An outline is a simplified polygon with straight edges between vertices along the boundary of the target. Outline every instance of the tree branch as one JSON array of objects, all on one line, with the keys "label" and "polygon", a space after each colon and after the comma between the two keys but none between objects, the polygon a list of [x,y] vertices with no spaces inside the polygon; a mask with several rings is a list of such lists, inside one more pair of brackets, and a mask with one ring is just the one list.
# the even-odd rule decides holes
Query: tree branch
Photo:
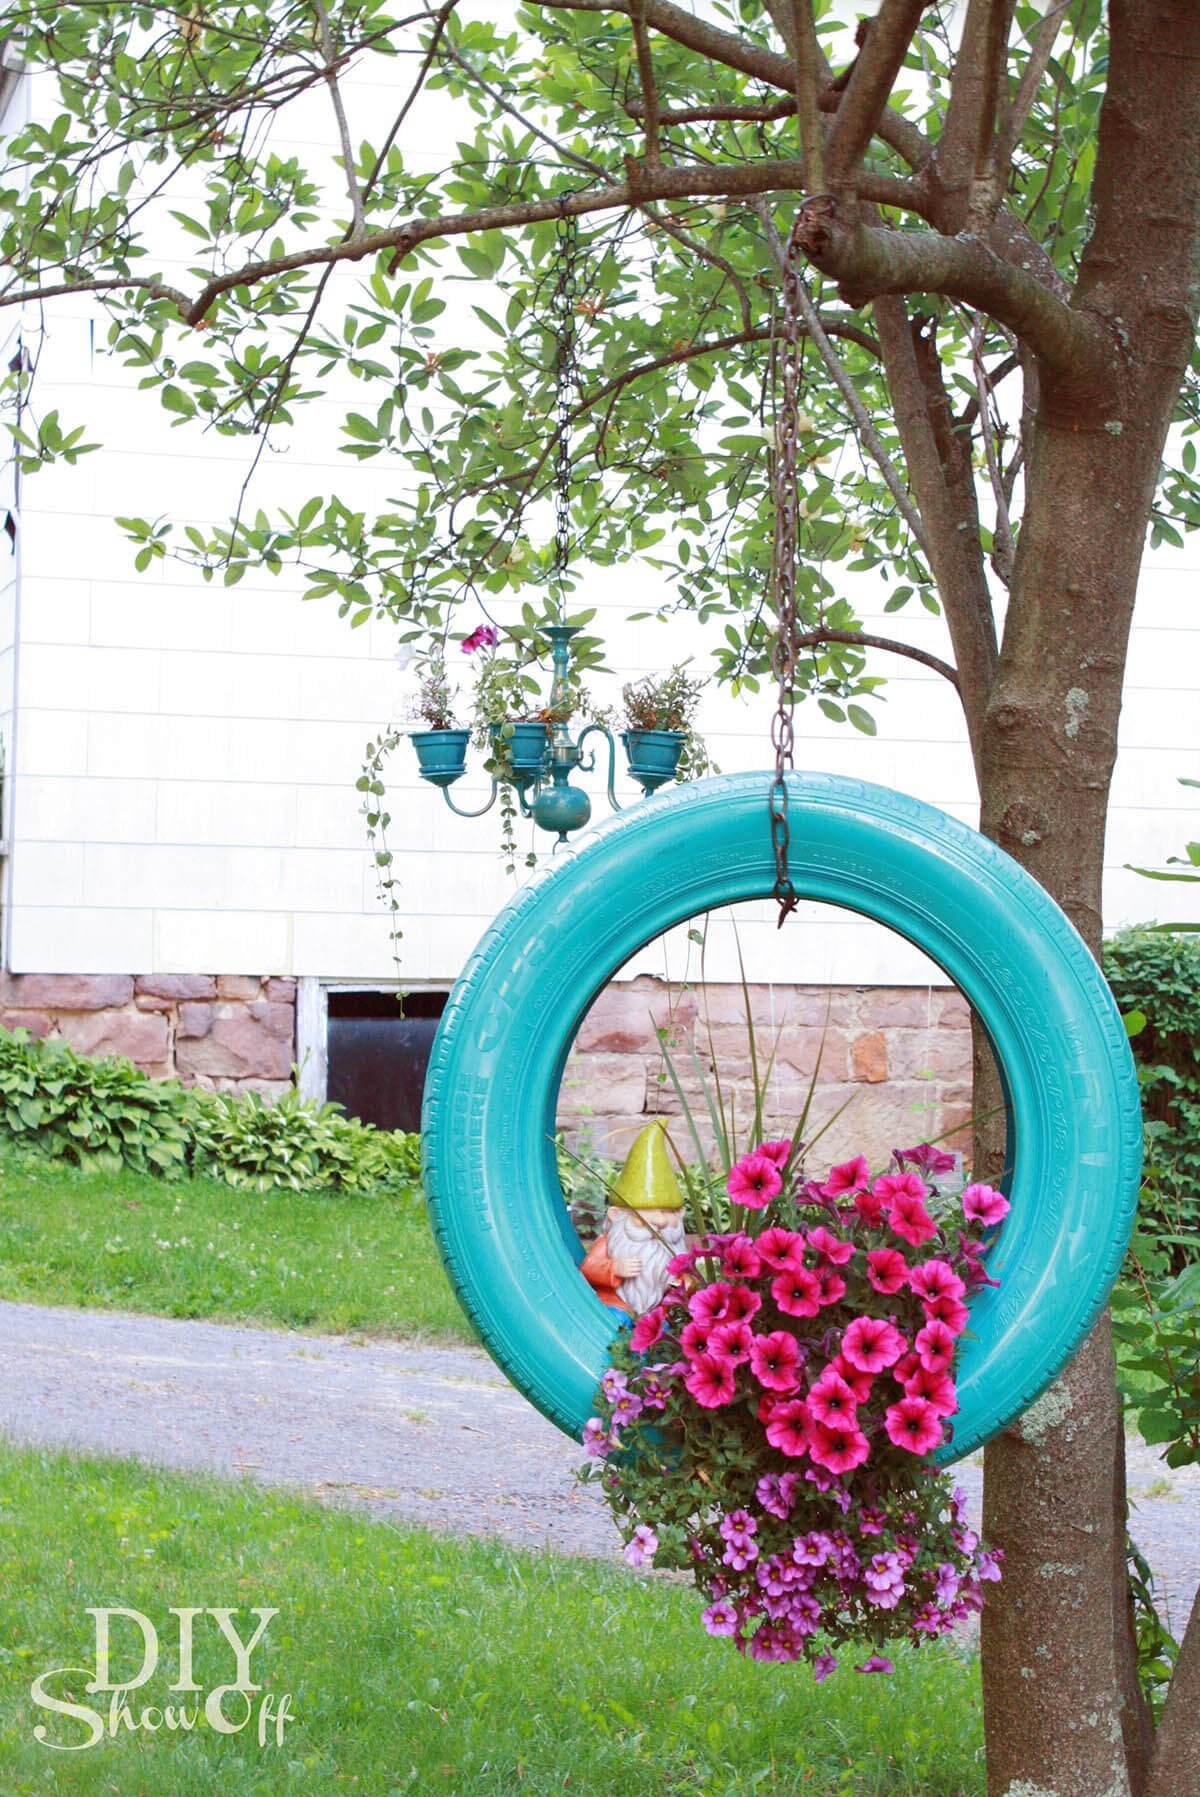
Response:
[{"label": "tree branch", "polygon": [[1074,386],[1100,389],[1115,376],[1115,348],[1094,317],[1078,312],[1027,271],[1000,257],[984,241],[966,234],[955,237],[925,231],[901,232],[845,222],[831,196],[818,196],[803,203],[797,216],[797,242],[814,266],[837,283],[841,297],[851,306],[861,306],[882,295],[927,292],[963,300],[1007,326],[1028,344],[1045,367],[1071,378]]},{"label": "tree branch", "polygon": [[992,565],[1006,588],[1010,585],[1015,551],[1008,500],[997,450],[990,408],[991,400],[991,384],[983,362],[983,319],[977,319],[971,332],[972,360],[978,399],[978,412],[987,468],[996,510],[993,544]]},{"label": "tree branch", "polygon": [[909,644],[867,633],[818,627],[795,638],[795,648],[802,649],[821,646],[825,644],[843,644],[875,649],[910,659],[938,673],[959,690],[959,677],[955,668],[935,655]]},{"label": "tree branch", "polygon": [[1049,11],[1040,20],[1030,50],[1029,56],[1012,103],[1006,110],[998,129],[995,161],[997,180],[1004,183],[1015,149],[1030,114],[1048,67],[1064,16],[1071,0],[1055,0]]},{"label": "tree branch", "polygon": [[1000,199],[993,171],[993,142],[1014,0],[969,0],[953,72],[946,121],[933,157],[943,194],[954,197],[959,226],[967,222],[972,230],[984,230]]},{"label": "tree branch", "polygon": [[826,149],[826,182],[833,191],[844,191],[874,135],[928,0],[883,0],[879,12],[871,24],[838,107]]},{"label": "tree branch", "polygon": [[812,0],[790,0],[793,27],[794,81],[802,154],[806,172],[806,190],[819,191],[825,188],[824,147],[818,100],[819,80],[818,68],[819,56]]},{"label": "tree branch", "polygon": [[659,104],[657,86],[645,20],[645,0],[635,0],[630,12],[635,45],[641,94],[645,139],[645,162],[647,167],[656,170],[662,163],[660,135]]},{"label": "tree branch", "polygon": [[[879,468],[885,483],[923,554],[928,557],[921,517],[872,422],[863,403],[822,326],[821,320],[802,279],[797,282],[798,301],[804,325],[846,404],[860,442]],[[756,207],[781,272],[786,268],[787,251],[765,204],[760,201]]]},{"label": "tree branch", "polygon": [[362,195],[359,186],[349,128],[335,67],[337,56],[328,15],[322,0],[313,0],[319,33],[321,51],[325,64],[323,74],[329,88],[341,145],[345,178],[352,211],[351,241],[359,238],[365,233],[365,216]]}]

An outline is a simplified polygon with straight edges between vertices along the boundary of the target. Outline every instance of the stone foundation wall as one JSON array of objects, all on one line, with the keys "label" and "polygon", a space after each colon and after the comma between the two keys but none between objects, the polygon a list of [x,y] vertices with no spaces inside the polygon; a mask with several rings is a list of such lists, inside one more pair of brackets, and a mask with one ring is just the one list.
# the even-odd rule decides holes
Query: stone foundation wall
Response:
[{"label": "stone foundation wall", "polygon": [[273,1097],[287,1088],[295,1055],[296,981],[289,979],[235,975],[141,975],[0,975],[0,1024],[8,1028],[24,1027],[36,1036],[62,1038],[82,1053],[98,1057],[124,1055],[153,1077],[180,1077],[185,1084],[217,1089],[252,1089]]},{"label": "stone foundation wall", "polygon": [[[767,1104],[771,1133],[790,1133],[804,1106],[815,1069],[819,1068],[806,1136],[809,1140],[845,1106],[811,1153],[814,1170],[859,1151],[880,1167],[893,1149],[951,1134],[944,1147],[967,1148],[971,1098],[971,1017],[965,1000],[953,988],[750,987],[750,1006],[762,1069],[778,1044]],[[621,1159],[637,1131],[655,1114],[665,1114],[681,1153],[694,1154],[679,1096],[665,1069],[656,1031],[667,1028],[676,1044],[671,1056],[708,1151],[713,1137],[689,1042],[706,1076],[711,1076],[714,1058],[742,1140],[754,1113],[744,993],[739,985],[713,985],[681,994],[652,978],[644,977],[604,991],[580,1028],[561,1091],[557,1118],[571,1145]]]}]

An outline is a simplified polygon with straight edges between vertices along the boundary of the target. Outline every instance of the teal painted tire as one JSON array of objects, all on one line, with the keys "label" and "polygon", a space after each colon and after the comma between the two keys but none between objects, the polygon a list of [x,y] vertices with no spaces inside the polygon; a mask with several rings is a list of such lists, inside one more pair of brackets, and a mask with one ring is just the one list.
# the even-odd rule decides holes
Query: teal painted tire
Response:
[{"label": "teal painted tire", "polygon": [[[1134,1217],[1141,1161],[1141,1112],[1132,1056],[1116,1005],[1081,937],[1041,887],[994,843],[929,806],[884,788],[830,776],[789,775],[790,871],[800,896],[848,908],[895,930],[936,961],[978,1011],[1003,1070],[1009,1102],[1010,1214],[993,1249],[992,1268],[1002,1285],[976,1294],[959,1364],[960,1413],[943,1461],[959,1459],[1013,1421],[1060,1371],[1097,1317],[1120,1266]],[[565,1061],[577,1028],[597,994],[638,949],[684,919],[717,907],[770,895],[775,878],[768,823],[768,773],[727,776],[673,788],[603,824],[581,848],[516,897],[489,928],[451,995],[432,1052],[423,1115],[423,1155],[430,1210],[445,1267],[480,1338],[516,1386],[564,1431],[578,1440],[607,1361],[614,1319],[575,1270],[582,1254],[562,1201],[553,1148],[556,1103]]]}]

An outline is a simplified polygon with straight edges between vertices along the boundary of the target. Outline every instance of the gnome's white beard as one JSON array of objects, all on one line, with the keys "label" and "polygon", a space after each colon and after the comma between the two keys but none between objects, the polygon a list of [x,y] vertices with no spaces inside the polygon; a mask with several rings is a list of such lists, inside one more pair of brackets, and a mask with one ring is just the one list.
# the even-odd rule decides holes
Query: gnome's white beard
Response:
[{"label": "gnome's white beard", "polygon": [[635,1277],[622,1280],[619,1289],[620,1297],[635,1316],[642,1316],[659,1302],[668,1282],[667,1265],[686,1246],[683,1213],[679,1213],[655,1234],[635,1220],[635,1213],[620,1212],[609,1220],[607,1231],[607,1251],[612,1260],[640,1257],[643,1270]]}]

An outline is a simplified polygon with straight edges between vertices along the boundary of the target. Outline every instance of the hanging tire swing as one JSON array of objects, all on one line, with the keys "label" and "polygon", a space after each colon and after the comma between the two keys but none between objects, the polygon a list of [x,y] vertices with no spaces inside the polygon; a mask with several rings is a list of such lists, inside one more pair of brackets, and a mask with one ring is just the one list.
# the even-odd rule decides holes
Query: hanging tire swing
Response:
[{"label": "hanging tire swing", "polygon": [[[1134,1218],[1141,1161],[1141,1111],[1134,1067],[1122,1021],[1098,967],[1069,921],[1040,886],[993,842],[927,805],[884,788],[830,776],[789,774],[790,875],[799,897],[843,907],[895,930],[936,962],[972,1005],[991,1041],[1006,1092],[1010,1209],[989,1263],[1002,1285],[975,1293],[957,1374],[960,1407],[953,1438],[935,1457],[945,1464],[962,1457],[1012,1422],[1060,1371],[1094,1322],[1120,1266]],[[436,1236],[449,1277],[481,1339],[514,1384],[551,1420],[578,1441],[607,1363],[615,1321],[577,1271],[582,1252],[563,1199],[553,1146],[558,1092],[571,1043],[594,998],[637,951],[683,920],[718,907],[771,895],[777,874],[766,821],[766,775],[725,776],[675,788],[602,825],[584,846],[515,898],[490,927],[450,996],[430,1062],[423,1116],[424,1177]]]}]

